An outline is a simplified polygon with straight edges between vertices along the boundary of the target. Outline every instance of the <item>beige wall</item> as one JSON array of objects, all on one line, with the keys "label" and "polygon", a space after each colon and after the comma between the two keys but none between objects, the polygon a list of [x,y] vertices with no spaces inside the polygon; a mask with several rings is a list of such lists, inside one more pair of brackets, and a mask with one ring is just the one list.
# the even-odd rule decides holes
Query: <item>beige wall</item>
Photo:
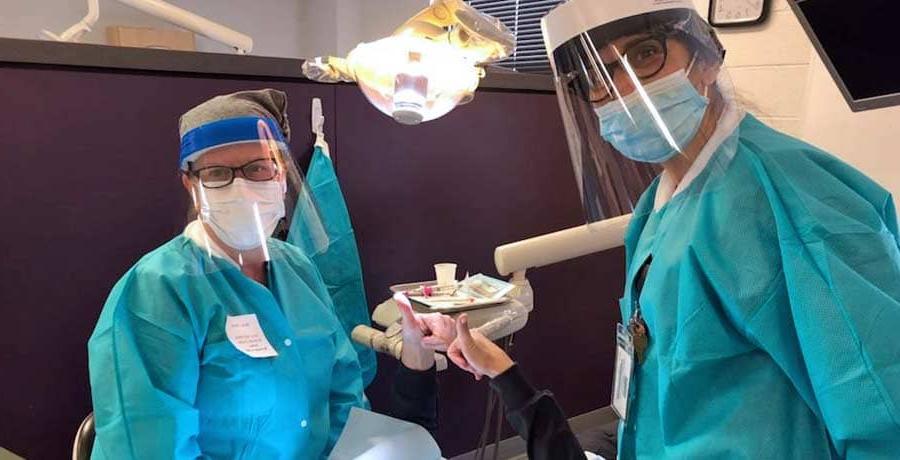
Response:
[{"label": "beige wall", "polygon": [[[429,5],[429,0],[355,0],[362,5],[361,11],[363,16],[357,42],[370,41],[389,35],[404,22],[412,16]],[[344,54],[351,49],[344,49]]]},{"label": "beige wall", "polygon": [[810,69],[806,100],[805,115],[801,131],[804,139],[840,157],[865,172],[892,192],[896,200],[900,200],[900,106],[872,110],[854,113],[850,109],[824,65],[818,57],[814,56]]},{"label": "beige wall", "polygon": [[[769,20],[760,26],[718,30],[720,37],[727,50],[726,66],[739,95],[748,102],[748,109],[770,125],[803,139],[839,157],[858,168],[890,190],[896,196],[900,196],[900,148],[896,147],[898,136],[894,133],[900,129],[900,107],[882,109],[857,113],[851,112],[836,85],[822,63],[794,14],[784,0],[774,0]],[[705,18],[709,0],[695,0],[696,5]]]},{"label": "beige wall", "polygon": [[[330,2],[330,0],[258,0],[237,2],[220,0],[167,0],[171,3],[249,35],[254,39],[254,55],[300,57],[306,38],[298,24],[308,13],[309,9],[304,7],[308,1]],[[87,0],[1,0],[0,5],[0,36],[5,37],[29,39],[39,39],[41,29],[47,29],[54,33],[59,34],[83,18],[87,11]],[[148,27],[173,28],[177,27],[113,0],[100,0],[100,18],[92,31],[86,34],[82,42],[105,44],[105,31],[107,25],[124,25]],[[197,37],[197,46],[199,51],[228,53],[233,52],[228,47],[203,37]]]},{"label": "beige wall", "polygon": [[[412,15],[428,5],[428,0],[255,0],[251,1],[199,0],[166,0],[172,3],[251,36],[254,40],[254,55],[300,58],[327,55],[343,56],[358,43],[377,39],[388,34]],[[2,0],[0,7],[0,37],[39,39],[41,30],[46,29],[59,34],[82,18],[87,12],[87,0]],[[93,30],[85,35],[82,42],[105,44],[105,30],[107,25],[123,25],[165,28],[177,27],[113,0],[100,0],[100,18]],[[211,40],[197,36],[197,46],[200,51],[228,53],[232,52],[229,48]]]},{"label": "beige wall", "polygon": [[[768,124],[793,135],[801,135],[801,130],[811,51],[811,46],[800,25],[785,0],[774,0],[769,19],[760,26],[718,29],[718,34],[726,49],[726,66],[740,98],[745,101],[748,109]],[[705,18],[708,8],[709,0],[695,0],[695,4]]]},{"label": "beige wall", "polygon": [[331,55],[343,57],[359,43],[372,41],[389,35],[411,16],[428,5],[428,0],[301,0],[303,11],[299,32],[301,45],[297,52],[297,57],[307,57]]}]

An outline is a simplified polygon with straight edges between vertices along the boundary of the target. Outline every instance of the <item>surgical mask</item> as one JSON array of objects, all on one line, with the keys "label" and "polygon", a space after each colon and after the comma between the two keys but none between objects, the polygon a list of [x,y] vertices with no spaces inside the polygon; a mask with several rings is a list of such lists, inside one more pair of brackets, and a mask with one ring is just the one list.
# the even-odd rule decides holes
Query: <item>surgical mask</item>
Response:
[{"label": "surgical mask", "polygon": [[248,250],[261,246],[274,231],[278,223],[285,215],[284,196],[287,184],[282,181],[253,182],[236,177],[231,185],[218,189],[201,189],[201,217],[224,243],[233,248],[240,250]]},{"label": "surgical mask", "polygon": [[[672,158],[691,141],[698,131],[709,102],[707,97],[700,95],[687,76],[693,64],[693,60],[687,71],[682,70],[644,85],[644,90],[650,101],[645,103],[638,90],[618,101],[612,101],[594,110],[600,121],[601,136],[610,143],[623,155],[633,160],[648,163],[662,163]],[[660,118],[655,117],[648,106],[649,102],[653,104]],[[669,131],[670,137],[665,136],[662,126]]]}]

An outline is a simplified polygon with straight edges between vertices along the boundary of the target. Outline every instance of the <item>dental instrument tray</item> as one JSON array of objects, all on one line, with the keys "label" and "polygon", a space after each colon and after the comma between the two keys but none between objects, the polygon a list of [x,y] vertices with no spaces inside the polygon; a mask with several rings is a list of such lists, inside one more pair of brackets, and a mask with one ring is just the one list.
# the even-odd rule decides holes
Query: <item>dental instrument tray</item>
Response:
[{"label": "dental instrument tray", "polygon": [[450,286],[438,286],[436,281],[427,281],[394,285],[390,288],[393,293],[402,292],[411,300],[414,310],[421,312],[431,312],[452,313],[489,307],[505,303],[511,300],[507,295],[513,290],[515,286],[506,282],[478,274]]}]

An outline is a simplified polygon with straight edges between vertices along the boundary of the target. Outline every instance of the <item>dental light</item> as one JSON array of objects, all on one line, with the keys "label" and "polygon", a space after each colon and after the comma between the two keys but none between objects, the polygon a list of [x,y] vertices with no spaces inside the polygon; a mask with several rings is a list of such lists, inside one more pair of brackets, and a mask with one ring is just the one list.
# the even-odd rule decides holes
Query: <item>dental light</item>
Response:
[{"label": "dental light", "polygon": [[359,44],[344,58],[329,57],[312,59],[303,63],[303,72],[309,79],[331,83],[342,81],[357,82],[367,99],[379,110],[402,124],[413,125],[441,117],[457,106],[471,101],[480,80],[484,75],[483,65],[509,57],[515,48],[515,37],[499,20],[476,10],[461,0],[433,0],[429,6],[418,13],[397,29],[392,35],[372,42]]}]

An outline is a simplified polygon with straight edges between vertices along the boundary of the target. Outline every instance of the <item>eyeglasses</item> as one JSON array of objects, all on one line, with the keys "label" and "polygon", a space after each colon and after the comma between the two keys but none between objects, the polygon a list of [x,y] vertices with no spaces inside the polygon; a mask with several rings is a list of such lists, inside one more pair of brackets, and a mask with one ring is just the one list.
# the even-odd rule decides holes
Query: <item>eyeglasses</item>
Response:
[{"label": "eyeglasses", "polygon": [[610,92],[615,86],[617,81],[621,81],[623,77],[627,78],[627,72],[624,67],[625,62],[639,80],[651,78],[660,72],[666,63],[668,51],[667,38],[677,32],[673,31],[658,31],[649,36],[637,39],[625,45],[621,56],[618,60],[607,63],[603,62],[599,59],[596,60],[599,69],[592,68],[589,73],[590,79],[590,99],[592,103],[600,103],[611,97]]},{"label": "eyeglasses", "polygon": [[211,166],[189,171],[189,174],[199,178],[201,184],[204,188],[211,189],[223,188],[233,183],[237,171],[240,171],[242,177],[248,180],[256,182],[262,182],[274,179],[279,174],[279,168],[278,164],[274,159],[268,158],[254,160],[239,167],[219,166]]}]

